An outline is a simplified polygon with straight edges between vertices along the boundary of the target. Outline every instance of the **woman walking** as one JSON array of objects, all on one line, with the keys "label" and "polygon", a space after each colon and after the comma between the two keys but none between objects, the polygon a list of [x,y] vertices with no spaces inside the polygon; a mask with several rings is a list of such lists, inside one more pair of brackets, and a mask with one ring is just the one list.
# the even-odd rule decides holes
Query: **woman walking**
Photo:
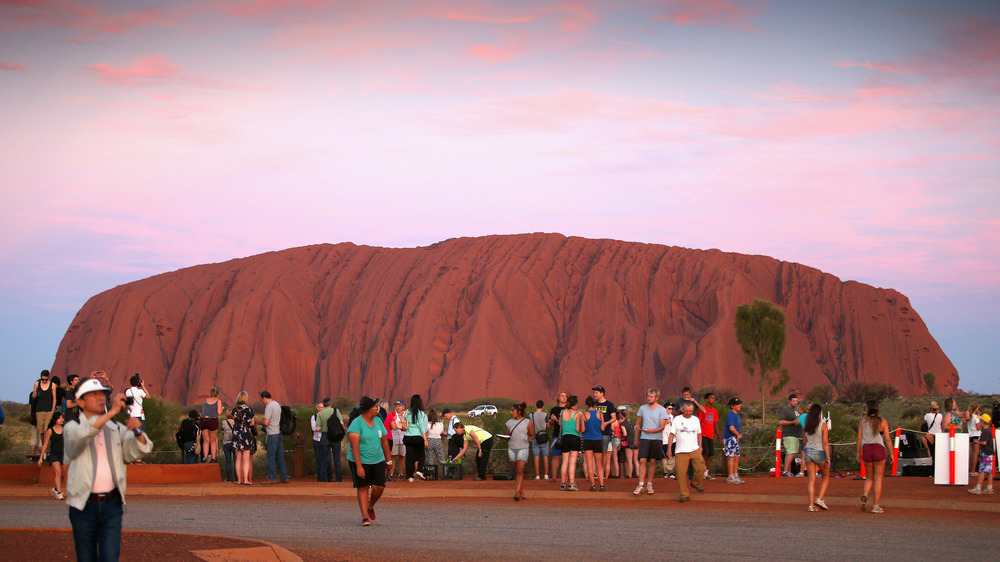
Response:
[{"label": "woman walking", "polygon": [[246,391],[242,391],[238,394],[233,412],[233,448],[236,454],[235,465],[236,470],[237,484],[246,485],[252,485],[252,457],[257,448],[256,439],[253,433],[255,424],[254,413],[247,403],[249,396]]},{"label": "woman walking", "polygon": [[584,415],[577,410],[578,399],[576,395],[570,395],[567,399],[566,405],[560,413],[560,426],[561,430],[560,447],[562,461],[560,490],[569,491],[579,491],[575,480],[577,459],[582,448],[581,434],[584,430]]},{"label": "woman walking", "polygon": [[[598,491],[597,483],[600,485],[600,491],[606,491],[604,480],[604,466],[601,459],[602,453],[602,440],[601,429],[603,422],[603,418],[596,410],[596,400],[591,396],[587,396],[585,402],[587,409],[584,415],[583,451],[584,457],[584,469],[587,477],[591,484],[590,492]],[[598,478],[595,484],[595,473]]]},{"label": "woman walking", "polygon": [[[829,510],[823,498],[824,498],[830,479],[830,455],[828,429],[828,425],[822,422],[821,415],[822,407],[818,404],[813,404],[808,411],[804,431],[804,457],[808,475],[807,492],[809,500],[808,511]],[[823,476],[818,498],[815,494],[815,483],[817,471]]]},{"label": "woman walking", "polygon": [[874,486],[874,505],[870,512],[880,514],[885,511],[880,504],[882,489],[882,483],[887,452],[892,448],[887,421],[880,416],[879,403],[873,399],[866,402],[867,414],[859,423],[857,442],[857,459],[865,464],[866,473],[870,476],[864,481],[863,494],[860,501],[860,510],[865,511],[867,506],[868,496]]},{"label": "woman walking", "polygon": [[511,418],[506,423],[508,434],[508,456],[512,471],[515,475],[514,501],[519,501],[525,498],[523,487],[524,474],[529,454],[529,440],[533,438],[534,432],[532,424],[525,416],[526,403],[517,403],[511,407]]},{"label": "woman walking", "polygon": [[405,415],[406,422],[403,434],[403,442],[405,449],[405,475],[409,482],[413,482],[415,476],[422,480],[425,478],[422,472],[425,458],[425,450],[428,446],[427,431],[427,417],[423,410],[422,400],[420,394],[414,394],[411,398],[409,411]]},{"label": "woman walking", "polygon": [[378,400],[365,396],[360,401],[360,415],[351,421],[347,430],[348,446],[347,455],[349,467],[351,471],[353,484],[356,490],[358,503],[362,516],[361,526],[369,526],[377,518],[374,508],[384,491],[385,485],[386,467],[393,463],[389,458],[389,445],[386,436],[387,431],[381,420],[375,420],[379,412]]},{"label": "woman walking", "polygon": [[439,468],[446,459],[444,452],[444,447],[442,439],[447,436],[443,421],[439,418],[437,413],[434,409],[430,409],[427,413],[427,439],[428,445],[427,452],[425,456],[425,473],[428,466],[433,466],[436,476],[439,472]]},{"label": "woman walking", "polygon": [[218,440],[219,418],[223,411],[223,405],[216,387],[211,387],[209,394],[209,398],[203,403],[200,425],[202,444],[201,449],[202,457],[202,461],[206,463],[211,462],[215,462],[218,448]]},{"label": "woman walking", "polygon": [[[56,500],[64,500],[63,472],[62,468],[64,447],[63,434],[64,423],[65,419],[61,409],[57,408],[54,412],[43,437],[43,443],[37,463],[39,467],[47,460],[53,468],[54,474],[54,486],[51,491]],[[50,451],[46,457],[46,450]]]}]

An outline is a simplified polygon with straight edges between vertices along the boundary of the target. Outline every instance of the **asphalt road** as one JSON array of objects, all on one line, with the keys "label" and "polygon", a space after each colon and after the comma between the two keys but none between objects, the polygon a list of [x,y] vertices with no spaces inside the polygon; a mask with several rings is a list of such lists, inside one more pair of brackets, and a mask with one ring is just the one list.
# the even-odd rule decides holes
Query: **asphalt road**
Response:
[{"label": "asphalt road", "polygon": [[[526,501],[466,499],[386,499],[378,509],[378,519],[372,527],[362,529],[356,502],[342,498],[207,497],[203,498],[131,497],[125,519],[125,529],[218,535],[262,539],[284,546],[310,561],[376,557],[406,560],[444,557],[452,560],[518,558],[622,557],[639,560],[673,558],[815,559],[989,559],[998,543],[996,531],[1000,514],[934,513],[915,510],[895,510],[882,515],[862,514],[859,510],[840,507],[825,513],[808,513],[796,506],[703,503],[613,506],[576,500]],[[66,504],[49,499],[6,498],[0,505],[0,527],[69,527]]]}]

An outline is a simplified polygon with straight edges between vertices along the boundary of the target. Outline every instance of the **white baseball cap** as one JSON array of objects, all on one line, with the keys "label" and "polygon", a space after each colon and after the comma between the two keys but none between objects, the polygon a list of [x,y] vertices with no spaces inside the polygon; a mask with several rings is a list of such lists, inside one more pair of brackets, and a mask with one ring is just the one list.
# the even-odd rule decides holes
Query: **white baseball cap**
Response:
[{"label": "white baseball cap", "polygon": [[112,391],[103,385],[100,380],[93,378],[89,378],[77,387],[76,394],[76,398],[79,399],[88,393],[97,391],[106,392],[106,393]]}]

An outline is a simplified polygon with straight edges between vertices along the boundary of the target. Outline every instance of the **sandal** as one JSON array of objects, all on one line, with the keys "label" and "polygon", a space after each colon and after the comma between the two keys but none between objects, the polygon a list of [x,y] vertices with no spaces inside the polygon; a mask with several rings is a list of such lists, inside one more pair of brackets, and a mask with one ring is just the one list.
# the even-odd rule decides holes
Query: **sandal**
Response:
[{"label": "sandal", "polygon": [[867,511],[866,510],[868,497],[867,494],[865,494],[861,496],[860,503],[860,510],[863,512]]},{"label": "sandal", "polygon": [[371,521],[367,518],[363,518],[361,524],[361,526],[369,526],[371,525]]},{"label": "sandal", "polygon": [[369,507],[367,511],[368,515],[368,517],[371,521],[375,521],[376,519],[376,515],[373,507]]}]

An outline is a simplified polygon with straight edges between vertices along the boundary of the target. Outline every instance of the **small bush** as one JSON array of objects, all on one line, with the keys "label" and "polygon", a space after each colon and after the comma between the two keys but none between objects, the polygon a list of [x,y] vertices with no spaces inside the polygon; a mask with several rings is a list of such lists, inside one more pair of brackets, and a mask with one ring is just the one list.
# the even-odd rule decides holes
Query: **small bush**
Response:
[{"label": "small bush", "polygon": [[847,403],[864,403],[869,400],[882,400],[896,397],[899,393],[896,387],[888,383],[871,383],[864,381],[854,381],[847,385],[843,390],[841,394],[841,401]]},{"label": "small bush", "polygon": [[826,404],[832,403],[837,397],[837,393],[835,389],[832,385],[827,384],[814,386],[806,395],[807,400],[813,403]]}]

